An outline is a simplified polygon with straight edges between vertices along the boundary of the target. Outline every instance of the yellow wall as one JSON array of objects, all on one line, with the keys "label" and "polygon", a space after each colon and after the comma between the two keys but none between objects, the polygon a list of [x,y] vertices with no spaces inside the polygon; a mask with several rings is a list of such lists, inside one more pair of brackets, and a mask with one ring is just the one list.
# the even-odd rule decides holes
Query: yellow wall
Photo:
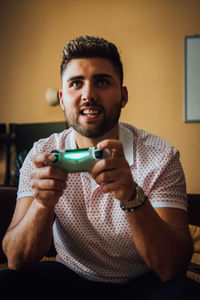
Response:
[{"label": "yellow wall", "polygon": [[188,189],[192,193],[200,193],[200,123],[190,124],[183,123],[184,73],[184,36],[200,33],[200,0],[192,0],[83,0],[72,1],[66,0],[11,0],[9,1],[1,1],[0,16],[1,43],[0,96],[0,122],[22,122],[40,122],[63,121],[64,117],[59,107],[50,107],[45,100],[45,92],[48,87],[60,87],[59,69],[61,58],[61,50],[66,40],[85,34],[101,36],[116,43],[121,52],[125,71],[125,83],[129,89],[129,102],[120,119],[163,137],[180,150],[182,163],[185,171]]}]

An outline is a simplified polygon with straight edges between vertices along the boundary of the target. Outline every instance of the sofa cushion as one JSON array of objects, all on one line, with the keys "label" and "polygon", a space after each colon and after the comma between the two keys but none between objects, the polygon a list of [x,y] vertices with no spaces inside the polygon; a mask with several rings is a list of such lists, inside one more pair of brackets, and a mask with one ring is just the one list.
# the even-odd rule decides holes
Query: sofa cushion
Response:
[{"label": "sofa cushion", "polygon": [[189,227],[191,234],[193,242],[194,252],[192,256],[191,260],[188,266],[187,276],[199,282],[200,282],[200,228],[199,226],[189,225]]}]

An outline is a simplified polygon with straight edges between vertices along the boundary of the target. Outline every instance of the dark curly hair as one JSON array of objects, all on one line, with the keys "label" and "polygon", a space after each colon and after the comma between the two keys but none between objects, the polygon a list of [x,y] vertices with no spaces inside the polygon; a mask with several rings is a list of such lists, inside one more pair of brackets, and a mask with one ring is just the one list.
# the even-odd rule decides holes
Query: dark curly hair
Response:
[{"label": "dark curly hair", "polygon": [[110,61],[117,72],[119,76],[121,85],[123,84],[123,68],[120,56],[117,47],[112,43],[102,38],[91,36],[81,36],[73,40],[69,40],[65,45],[63,49],[63,57],[60,70],[61,72],[61,77],[65,69],[70,60],[74,59],[83,58],[92,58],[96,57],[109,59]]}]

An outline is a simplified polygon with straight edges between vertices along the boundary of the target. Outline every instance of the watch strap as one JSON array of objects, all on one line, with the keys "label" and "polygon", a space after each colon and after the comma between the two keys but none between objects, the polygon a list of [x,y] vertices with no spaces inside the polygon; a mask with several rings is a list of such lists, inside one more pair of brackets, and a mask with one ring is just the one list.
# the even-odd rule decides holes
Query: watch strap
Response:
[{"label": "watch strap", "polygon": [[137,210],[139,208],[144,205],[145,202],[147,197],[145,195],[143,189],[139,186],[137,185],[132,195],[128,201],[126,202],[121,202],[120,204],[120,208],[121,206],[122,210],[130,212],[133,211]]},{"label": "watch strap", "polygon": [[144,205],[147,198],[147,196],[145,196],[144,201],[139,205],[132,207],[126,207],[126,205],[121,202],[120,201],[120,206],[122,210],[129,212],[132,212],[136,210]]}]

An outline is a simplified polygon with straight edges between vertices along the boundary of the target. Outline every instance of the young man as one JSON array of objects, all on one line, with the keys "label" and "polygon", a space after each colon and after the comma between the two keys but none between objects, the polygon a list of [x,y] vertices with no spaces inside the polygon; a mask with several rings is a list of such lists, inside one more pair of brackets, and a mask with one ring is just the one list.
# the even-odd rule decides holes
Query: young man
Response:
[{"label": "young man", "polygon": [[[192,245],[187,222],[187,202],[184,176],[179,159],[179,153],[164,140],[119,121],[121,109],[125,107],[128,101],[127,89],[123,84],[123,69],[116,46],[103,39],[85,36],[69,41],[63,49],[63,59],[61,67],[62,88],[59,93],[61,106],[65,113],[70,129],[35,143],[24,163],[21,172],[16,209],[11,223],[3,242],[3,248],[8,258],[8,265],[11,270],[6,273],[24,280],[28,286],[41,288],[48,284],[51,291],[64,291],[73,287],[85,289],[88,294],[93,287],[99,292],[111,291],[116,295],[121,291],[138,295],[142,299],[146,294],[153,299],[164,299],[164,295],[176,300],[176,282],[181,286],[178,291],[187,297],[187,291],[191,292],[192,282],[174,279],[183,276],[192,253]],[[54,157],[50,152],[54,149],[59,150],[92,147],[94,146],[101,150],[108,149],[110,156],[97,162],[89,173],[68,173],[47,163],[54,161]],[[48,249],[51,241],[52,231],[57,252],[57,262],[37,265]],[[166,290],[173,294],[167,294]]]}]

